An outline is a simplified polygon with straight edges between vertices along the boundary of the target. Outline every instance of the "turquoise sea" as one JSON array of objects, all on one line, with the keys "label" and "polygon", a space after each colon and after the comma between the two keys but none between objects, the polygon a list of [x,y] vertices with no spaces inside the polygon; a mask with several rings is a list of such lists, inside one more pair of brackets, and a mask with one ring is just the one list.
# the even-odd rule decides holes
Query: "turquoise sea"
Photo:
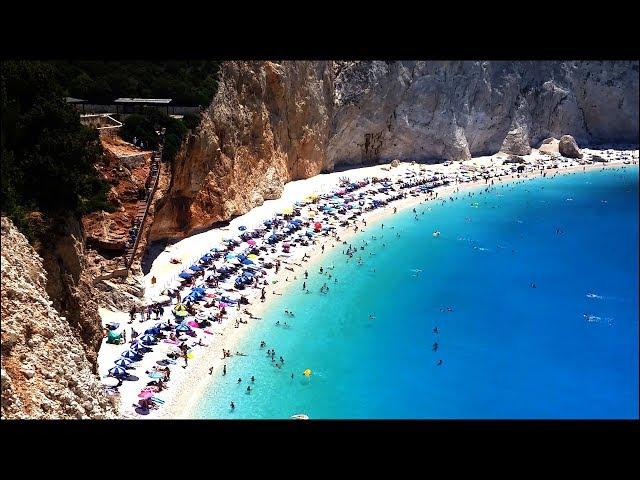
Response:
[{"label": "turquoise sea", "polygon": [[[331,249],[309,272],[309,295],[302,292],[302,277],[298,278],[285,296],[276,299],[262,320],[253,325],[237,349],[249,356],[228,359],[226,376],[212,383],[193,415],[197,418],[246,419],[284,419],[301,412],[313,419],[626,419],[638,417],[638,167],[573,174],[494,187],[489,193],[482,188],[458,194],[457,200],[417,205],[417,216],[409,209],[387,217],[349,241],[360,250],[347,264],[343,244]],[[325,281],[330,289],[326,295],[319,292]],[[294,311],[295,318],[284,316],[284,308]],[[265,352],[276,349],[275,363]],[[309,378],[301,374],[307,367],[313,371]],[[283,355],[284,368],[274,367]]]}]

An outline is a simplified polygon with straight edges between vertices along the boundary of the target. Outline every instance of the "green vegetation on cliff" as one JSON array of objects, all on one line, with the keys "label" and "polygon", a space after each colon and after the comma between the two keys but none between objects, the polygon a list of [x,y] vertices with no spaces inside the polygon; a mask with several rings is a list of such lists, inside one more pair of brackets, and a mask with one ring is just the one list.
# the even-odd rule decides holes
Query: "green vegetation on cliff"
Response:
[{"label": "green vegetation on cliff", "polygon": [[91,103],[111,103],[116,97],[172,98],[177,105],[187,106],[208,105],[216,92],[217,86],[217,79],[220,63],[216,61],[85,61],[75,60],[49,62],[55,72],[58,82],[64,86],[65,95],[87,100]]},{"label": "green vegetation on cliff", "polygon": [[97,130],[81,125],[78,112],[63,100],[64,91],[58,82],[53,68],[45,62],[7,61],[2,63],[0,79],[2,120],[1,132],[2,150],[0,201],[2,213],[10,216],[21,230],[28,234],[26,215],[36,209],[51,218],[61,214],[77,215],[99,209],[111,209],[105,197],[109,187],[94,166],[103,153]]}]

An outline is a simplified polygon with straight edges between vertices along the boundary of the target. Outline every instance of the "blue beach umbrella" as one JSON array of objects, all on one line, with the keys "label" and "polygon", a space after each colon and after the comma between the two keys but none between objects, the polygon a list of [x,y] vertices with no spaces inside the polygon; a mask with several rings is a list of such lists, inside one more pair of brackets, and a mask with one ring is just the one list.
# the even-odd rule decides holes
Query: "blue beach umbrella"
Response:
[{"label": "blue beach umbrella", "polygon": [[130,350],[127,350],[121,354],[121,357],[134,360],[137,356],[137,354]]},{"label": "blue beach umbrella", "polygon": [[192,330],[190,326],[185,323],[181,323],[176,327],[176,331],[179,332],[185,332],[190,331]]},{"label": "blue beach umbrella", "polygon": [[190,279],[193,275],[187,272],[183,272],[179,274],[179,277],[186,279]]},{"label": "blue beach umbrella", "polygon": [[110,374],[114,376],[123,376],[127,375],[127,373],[125,369],[123,367],[119,366],[114,366],[116,367],[112,367],[109,371]]},{"label": "blue beach umbrella", "polygon": [[247,229],[247,227],[243,225],[238,227],[240,231],[243,231]]},{"label": "blue beach umbrella", "polygon": [[148,334],[141,336],[141,342],[146,344],[155,342],[156,340],[154,336],[149,334]]},{"label": "blue beach umbrella", "polygon": [[115,364],[116,365],[124,368],[128,367],[132,363],[129,359],[120,357],[122,358],[120,358],[114,362]]}]

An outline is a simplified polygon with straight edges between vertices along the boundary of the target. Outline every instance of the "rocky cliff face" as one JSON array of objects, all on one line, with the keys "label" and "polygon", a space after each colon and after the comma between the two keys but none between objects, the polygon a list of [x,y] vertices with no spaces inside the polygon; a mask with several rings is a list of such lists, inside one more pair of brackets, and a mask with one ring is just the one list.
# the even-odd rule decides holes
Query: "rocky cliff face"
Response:
[{"label": "rocky cliff face", "polygon": [[2,339],[2,371],[1,375],[2,401],[2,418],[111,418],[117,415],[109,400],[105,397],[89,356],[75,330],[84,330],[82,326],[72,327],[67,319],[59,316],[46,290],[48,282],[42,259],[7,218],[3,217],[1,221],[2,249],[1,277]]},{"label": "rocky cliff face", "polygon": [[345,165],[388,162],[394,159],[426,161],[455,160],[501,151],[523,155],[546,138],[571,134],[579,144],[638,143],[638,62],[411,62],[367,61],[333,62],[286,62],[227,62],[222,65],[219,90],[196,131],[174,164],[171,185],[152,226],[151,239],[181,237],[243,213],[267,199],[279,197],[285,182],[307,177]]}]

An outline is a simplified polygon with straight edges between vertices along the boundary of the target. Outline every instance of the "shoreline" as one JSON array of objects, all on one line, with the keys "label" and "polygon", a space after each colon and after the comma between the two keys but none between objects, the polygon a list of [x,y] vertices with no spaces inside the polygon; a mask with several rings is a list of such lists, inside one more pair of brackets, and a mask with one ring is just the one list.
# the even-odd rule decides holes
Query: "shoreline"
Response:
[{"label": "shoreline", "polygon": [[[233,357],[225,359],[219,357],[222,348],[233,352],[247,332],[253,320],[234,308],[230,308],[221,328],[214,334],[205,338],[207,347],[195,347],[195,354],[187,369],[173,368],[170,388],[160,394],[165,402],[161,408],[143,416],[123,413],[127,405],[122,401],[122,418],[174,418],[178,419],[193,418],[192,414],[205,391],[213,386],[221,376],[222,366],[227,362],[233,362]],[[282,268],[276,275],[270,274],[266,302],[259,302],[259,289],[249,288],[242,292],[250,301],[249,309],[254,317],[261,317],[271,305],[271,298],[276,294],[285,296],[295,281],[285,281],[290,274],[295,276],[322,261],[322,245],[338,244],[334,235],[316,237],[317,243],[308,247],[298,247],[293,250],[291,257],[282,260]],[[472,189],[492,186],[483,180],[437,187],[433,191],[439,193],[437,198],[425,193],[401,199],[383,207],[362,213],[357,219],[346,227],[336,227],[335,234],[344,242],[359,234],[368,230],[369,222],[373,225],[393,214],[394,207],[399,212],[433,200],[442,200],[456,191],[460,192]],[[631,165],[625,165],[622,160],[612,160],[605,164],[597,163],[531,171],[523,174],[514,174],[491,178],[495,186],[515,181],[539,178],[544,172],[549,178],[557,175],[631,166],[637,167],[636,161]],[[395,180],[403,172],[425,170],[423,165],[400,164],[402,168],[397,167],[387,171],[382,170],[385,165],[359,169],[358,175],[374,173],[372,169],[380,169],[379,176],[388,176]],[[232,221],[236,226],[244,223],[251,224],[251,220],[268,218],[257,208]],[[127,313],[100,311],[104,321],[115,319],[126,322],[128,317]],[[199,235],[220,236],[231,236],[227,232],[237,230],[232,225]],[[492,156],[462,162],[467,165],[488,160],[488,165],[495,165],[496,157]],[[163,251],[164,256],[175,254],[177,243]],[[446,170],[439,164],[425,166],[431,170]],[[281,199],[278,205],[294,203],[290,197]],[[145,294],[146,300],[152,298],[157,291],[158,287]],[[158,274],[159,269],[152,269],[145,278],[147,284],[153,273]],[[240,318],[246,320],[248,324],[240,324],[238,329],[233,324]],[[355,232],[353,226],[361,227],[364,220],[368,226]],[[338,173],[352,178],[355,171]],[[178,267],[181,272],[189,263],[184,261]],[[184,252],[194,251],[192,247],[184,245]],[[307,254],[307,261],[300,261],[303,254]],[[206,242],[212,247],[212,239],[207,237]],[[209,376],[209,367],[213,370]],[[296,199],[302,200],[303,195]],[[332,187],[337,187],[334,181]]]},{"label": "shoreline", "polygon": [[[165,418],[188,419],[193,418],[193,413],[198,402],[202,397],[205,390],[214,386],[219,381],[223,363],[213,352],[208,352],[191,371],[190,377],[194,377],[192,385],[177,385],[171,403],[167,402],[155,418]],[[398,201],[389,206],[367,212],[359,217],[358,221],[366,221],[368,226],[355,232],[351,226],[341,228],[337,232],[342,241],[347,241],[359,234],[366,232],[369,224],[373,225],[394,214],[393,210],[394,206],[399,213],[409,208],[438,199],[421,195],[416,197],[409,197]],[[548,176],[554,176],[560,174],[578,173],[627,166],[617,162],[604,165],[598,164],[545,170]],[[321,246],[337,241],[332,237],[327,237],[306,252],[309,257],[303,268],[298,267],[301,273],[306,269],[315,266],[323,257]],[[439,195],[448,194],[459,188],[459,192],[485,186],[492,186],[479,181],[435,188]],[[241,328],[238,332],[232,332],[227,339],[227,344],[220,347],[233,351],[249,330]],[[531,180],[542,176],[542,172],[525,175],[520,174],[519,178],[515,175],[496,179],[495,185],[508,183],[519,180]],[[260,317],[270,306],[271,294],[264,303],[259,303],[257,308],[253,307],[251,312]],[[283,268],[274,279],[281,286],[287,271]],[[277,291],[281,295],[286,295],[289,288],[293,285],[293,281],[285,284],[283,289]],[[208,375],[207,365],[215,361],[212,375]],[[295,267],[293,273],[297,273]],[[275,287],[271,283],[270,288]]]}]

